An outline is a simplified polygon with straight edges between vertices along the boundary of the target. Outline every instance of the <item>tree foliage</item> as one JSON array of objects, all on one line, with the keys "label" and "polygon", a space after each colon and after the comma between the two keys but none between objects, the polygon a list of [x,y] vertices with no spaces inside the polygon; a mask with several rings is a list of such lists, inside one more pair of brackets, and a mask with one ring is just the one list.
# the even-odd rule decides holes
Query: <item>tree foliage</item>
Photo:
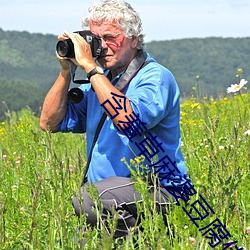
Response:
[{"label": "tree foliage", "polygon": [[[242,78],[250,79],[250,38],[220,38],[210,37],[212,38],[196,39],[198,38],[161,41],[153,41],[146,44],[146,49],[152,57],[172,71],[178,83],[183,97],[187,97],[194,93],[199,96],[212,96],[215,98],[226,93],[226,88],[232,84],[237,83],[239,79],[235,77],[237,72],[238,68],[243,68]],[[52,85],[57,77],[60,67],[55,55],[55,48],[57,41],[57,37],[53,35],[46,35],[34,33],[11,31],[4,31],[0,28],[0,92],[1,96],[0,115],[2,117],[7,105],[12,111],[16,111],[28,106],[38,112],[47,91]]]},{"label": "tree foliage", "polygon": [[199,85],[200,91],[199,95],[203,95],[217,97],[226,93],[225,91],[227,87],[234,83],[237,83],[236,75],[239,68],[243,68],[243,73],[242,77],[249,78],[250,76],[250,38],[220,38],[210,37],[212,38],[196,39],[186,39],[167,41],[153,42],[146,44],[147,51],[161,63],[171,70],[174,74],[180,87],[182,94],[190,95],[192,91],[192,87]]},{"label": "tree foliage", "polygon": [[43,102],[44,97],[46,93],[37,86],[28,82],[24,82],[0,80],[0,121],[5,119],[6,117],[6,113],[10,112],[11,111],[18,111],[25,107],[31,109],[37,116],[40,112],[40,108]]},{"label": "tree foliage", "polygon": [[0,30],[0,79],[11,81],[29,82],[36,86],[46,91],[53,83],[57,75],[59,68],[60,68],[55,55],[55,47],[57,40],[56,36],[39,34],[31,34],[27,32],[6,31]]}]

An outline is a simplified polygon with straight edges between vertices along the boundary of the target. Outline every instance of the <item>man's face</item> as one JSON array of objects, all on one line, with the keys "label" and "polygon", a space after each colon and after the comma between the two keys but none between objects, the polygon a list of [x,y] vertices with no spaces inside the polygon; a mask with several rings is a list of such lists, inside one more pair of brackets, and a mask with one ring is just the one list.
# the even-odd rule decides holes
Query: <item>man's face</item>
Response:
[{"label": "man's face", "polygon": [[129,63],[133,58],[135,54],[136,49],[137,39],[130,39],[125,36],[124,31],[119,28],[118,26],[104,21],[101,25],[90,21],[90,28],[91,32],[102,39],[102,45],[103,51],[101,55],[98,59],[98,62],[105,68],[118,73],[125,69]]}]

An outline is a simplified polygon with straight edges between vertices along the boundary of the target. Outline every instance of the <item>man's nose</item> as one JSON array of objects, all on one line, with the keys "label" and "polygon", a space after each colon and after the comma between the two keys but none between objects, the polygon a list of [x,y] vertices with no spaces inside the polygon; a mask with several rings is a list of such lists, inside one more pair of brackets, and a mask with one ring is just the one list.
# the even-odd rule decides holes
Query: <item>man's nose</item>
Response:
[{"label": "man's nose", "polygon": [[104,39],[102,37],[101,39],[102,43],[102,47],[103,49],[107,49],[108,47],[108,46]]}]

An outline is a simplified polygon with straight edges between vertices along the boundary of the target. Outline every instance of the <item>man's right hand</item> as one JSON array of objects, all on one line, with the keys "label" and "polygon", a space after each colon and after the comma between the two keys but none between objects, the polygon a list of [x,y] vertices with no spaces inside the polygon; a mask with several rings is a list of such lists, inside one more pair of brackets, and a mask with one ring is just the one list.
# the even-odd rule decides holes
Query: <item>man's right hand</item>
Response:
[{"label": "man's right hand", "polygon": [[[60,57],[56,51],[56,55],[61,65],[62,69],[62,71],[68,71],[66,70],[70,71],[71,69],[75,70],[75,69],[78,65],[77,61],[73,58]],[[58,36],[58,40],[64,40],[69,38],[64,34],[66,33],[62,34]]]}]

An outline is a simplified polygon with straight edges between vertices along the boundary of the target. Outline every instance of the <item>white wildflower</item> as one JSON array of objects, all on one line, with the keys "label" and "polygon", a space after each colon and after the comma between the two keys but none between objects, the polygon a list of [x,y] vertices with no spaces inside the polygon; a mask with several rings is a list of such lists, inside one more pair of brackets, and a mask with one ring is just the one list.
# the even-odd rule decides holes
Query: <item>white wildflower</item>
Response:
[{"label": "white wildflower", "polygon": [[234,93],[239,91],[245,86],[248,81],[244,80],[246,79],[241,79],[240,83],[238,84],[231,84],[231,86],[227,88],[227,93]]},{"label": "white wildflower", "polygon": [[246,136],[250,136],[250,130],[248,130],[244,132],[245,137]]},{"label": "white wildflower", "polygon": [[25,211],[25,208],[23,207],[20,208],[20,212],[22,215]]},{"label": "white wildflower", "polygon": [[250,227],[249,225],[246,229],[246,232],[249,236],[250,234]]},{"label": "white wildflower", "polygon": [[17,185],[13,185],[11,188],[14,193],[17,189],[18,188]]},{"label": "white wildflower", "polygon": [[194,246],[196,243],[196,239],[192,237],[189,238],[191,244]]}]

